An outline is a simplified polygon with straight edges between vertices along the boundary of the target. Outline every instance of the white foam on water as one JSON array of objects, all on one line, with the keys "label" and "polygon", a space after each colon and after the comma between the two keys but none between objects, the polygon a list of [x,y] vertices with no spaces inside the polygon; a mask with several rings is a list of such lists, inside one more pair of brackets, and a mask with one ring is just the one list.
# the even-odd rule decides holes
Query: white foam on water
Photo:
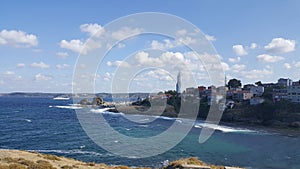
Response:
[{"label": "white foam on water", "polygon": [[71,98],[65,97],[57,97],[53,98],[53,100],[69,100]]},{"label": "white foam on water", "polygon": [[99,109],[91,109],[90,112],[95,113],[107,114],[114,115],[119,115],[117,116],[122,115],[123,117],[124,113],[118,113],[106,111],[112,108],[101,108]]},{"label": "white foam on water", "polygon": [[91,155],[95,156],[104,157],[112,156],[112,154],[102,154],[97,152],[91,151],[84,151],[77,149],[73,149],[75,150],[26,150],[32,152],[47,153],[52,153],[67,154],[78,154]]},{"label": "white foam on water", "polygon": [[176,120],[176,118],[174,118],[163,116],[154,116],[154,117],[165,120]]},{"label": "white foam on water", "polygon": [[207,123],[198,123],[193,126],[196,128],[209,128],[220,131],[226,133],[256,133],[257,131],[247,129],[239,128],[234,128],[232,127],[219,125]]},{"label": "white foam on water", "polygon": [[23,119],[26,121],[30,123],[33,121],[29,119]]},{"label": "white foam on water", "polygon": [[101,109],[91,109],[90,112],[97,113],[103,113],[110,109],[111,108],[103,108]]},{"label": "white foam on water", "polygon": [[148,125],[139,125],[139,127],[143,127],[146,128],[150,126]]},{"label": "white foam on water", "polygon": [[67,109],[81,109],[84,107],[70,105],[68,106],[55,106],[56,108]]}]

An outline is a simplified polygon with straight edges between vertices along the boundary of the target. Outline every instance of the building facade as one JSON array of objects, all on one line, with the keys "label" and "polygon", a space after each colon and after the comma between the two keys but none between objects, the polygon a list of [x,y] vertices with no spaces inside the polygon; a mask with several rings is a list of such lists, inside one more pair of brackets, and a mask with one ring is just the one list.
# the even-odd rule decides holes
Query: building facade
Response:
[{"label": "building facade", "polygon": [[288,79],[283,78],[279,78],[281,79],[278,79],[277,85],[285,87],[291,86],[293,82],[291,79],[287,78]]},{"label": "building facade", "polygon": [[296,83],[294,82],[292,86],[288,86],[287,89],[287,99],[294,103],[300,103],[300,83]]}]

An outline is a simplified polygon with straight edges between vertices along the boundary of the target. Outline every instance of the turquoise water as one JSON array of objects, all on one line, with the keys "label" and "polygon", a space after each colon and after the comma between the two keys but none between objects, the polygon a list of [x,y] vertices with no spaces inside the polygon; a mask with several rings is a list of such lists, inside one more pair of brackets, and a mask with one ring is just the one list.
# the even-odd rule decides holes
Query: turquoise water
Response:
[{"label": "turquoise water", "polygon": [[[250,168],[265,169],[300,169],[300,137],[289,137],[284,135],[244,128],[236,128],[225,126],[210,126],[217,129],[211,138],[203,144],[199,144],[198,139],[203,123],[198,121],[185,139],[172,149],[162,154],[153,157],[138,159],[132,159],[120,157],[106,151],[97,145],[88,137],[79,124],[75,111],[66,106],[70,106],[71,100],[55,100],[51,97],[46,96],[42,97],[28,97],[4,96],[0,98],[0,149],[16,149],[31,150],[46,153],[61,155],[85,161],[92,161],[101,163],[126,165],[135,166],[143,166],[158,167],[163,160],[174,160],[179,158],[195,156],[206,162],[221,165],[238,166]],[[142,124],[130,122],[122,115],[118,115],[104,112],[104,116],[109,123],[118,131],[128,136],[141,137],[145,138],[159,134],[165,130],[174,123],[175,119],[161,118],[156,120],[150,124]],[[150,117],[144,116],[137,116],[134,118],[147,119]],[[110,146],[114,146],[115,143],[113,139]],[[95,115],[101,115],[101,113],[95,111]]]}]

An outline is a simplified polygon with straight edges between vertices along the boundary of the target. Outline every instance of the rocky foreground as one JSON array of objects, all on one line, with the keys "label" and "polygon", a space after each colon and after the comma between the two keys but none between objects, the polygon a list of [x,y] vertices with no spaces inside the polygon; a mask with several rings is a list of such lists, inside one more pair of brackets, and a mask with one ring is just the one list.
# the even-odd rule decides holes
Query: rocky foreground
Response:
[{"label": "rocky foreground", "polygon": [[[115,166],[103,164],[98,164],[91,162],[84,162],[69,158],[56,156],[54,155],[37,153],[35,152],[30,152],[18,150],[0,150],[0,169],[129,169],[133,167],[125,166]],[[186,159],[182,159],[175,161],[171,162],[167,165],[162,168],[165,169],[221,169],[240,169],[242,168],[229,167],[221,166],[209,165],[201,161],[196,158],[188,158]],[[145,168],[138,168],[141,169],[147,169]]]}]

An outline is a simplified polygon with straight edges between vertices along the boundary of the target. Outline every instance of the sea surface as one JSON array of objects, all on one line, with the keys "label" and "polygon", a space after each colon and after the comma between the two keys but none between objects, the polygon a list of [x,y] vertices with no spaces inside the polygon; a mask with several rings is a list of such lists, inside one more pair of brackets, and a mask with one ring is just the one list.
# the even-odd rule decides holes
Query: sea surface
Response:
[{"label": "sea surface", "polygon": [[[84,161],[110,164],[115,165],[144,166],[157,167],[165,160],[174,160],[186,157],[197,157],[203,161],[214,164],[245,167],[251,169],[300,169],[300,138],[296,136],[292,137],[287,135],[276,133],[270,133],[266,131],[243,127],[215,126],[208,126],[217,129],[210,139],[201,145],[198,141],[199,135],[204,124],[200,120],[195,122],[194,126],[188,135],[176,146],[170,150],[157,156],[139,159],[133,159],[120,157],[104,150],[92,141],[83,130],[78,120],[71,100],[54,100],[53,97],[44,96],[38,97],[12,96],[0,96],[0,149],[17,149],[35,151],[69,157]],[[130,115],[108,113],[103,110],[95,110],[90,112],[100,115],[103,115],[108,122],[118,130],[127,129],[122,132],[128,132],[136,136],[140,136],[146,138],[160,133],[167,129],[176,119],[164,118],[159,118],[150,124],[134,123],[130,123],[125,117]],[[111,140],[111,147],[118,143],[116,140]],[[150,117],[145,116],[136,116],[142,120]]]}]

